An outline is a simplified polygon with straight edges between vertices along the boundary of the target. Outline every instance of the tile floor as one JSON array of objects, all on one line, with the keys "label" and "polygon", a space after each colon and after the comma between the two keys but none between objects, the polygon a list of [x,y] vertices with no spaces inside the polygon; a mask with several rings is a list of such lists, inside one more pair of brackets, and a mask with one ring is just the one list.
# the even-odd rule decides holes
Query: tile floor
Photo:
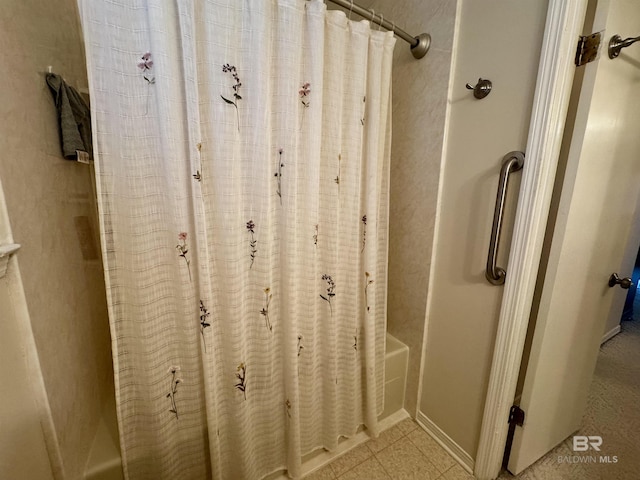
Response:
[{"label": "tile floor", "polygon": [[[617,455],[620,461],[615,464],[579,464],[559,463],[558,458],[573,456],[569,438],[516,477],[503,471],[498,480],[635,480],[640,478],[640,458],[638,446],[640,442],[640,411],[638,407],[640,393],[640,319],[632,322],[622,322],[622,332],[602,346],[591,388],[587,408],[580,434],[587,435],[597,434],[603,436],[604,444],[603,451],[604,455]],[[425,432],[412,419],[407,419],[382,433],[378,439],[369,441],[352,450],[317,472],[308,476],[305,480],[403,480],[407,479],[426,480],[473,480],[472,476],[467,473]],[[640,291],[637,300],[636,312],[640,312]]]},{"label": "tile floor", "polygon": [[411,419],[406,419],[389,429],[381,433],[378,439],[368,441],[345,454],[320,470],[306,477],[305,480],[424,480],[473,480],[472,476],[459,466],[454,459]]}]

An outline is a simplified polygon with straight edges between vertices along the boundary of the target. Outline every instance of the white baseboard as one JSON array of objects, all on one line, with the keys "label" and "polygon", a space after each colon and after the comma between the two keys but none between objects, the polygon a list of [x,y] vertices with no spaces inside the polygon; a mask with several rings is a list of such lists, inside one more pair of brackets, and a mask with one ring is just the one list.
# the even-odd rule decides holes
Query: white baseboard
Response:
[{"label": "white baseboard", "polygon": [[[301,469],[303,477],[311,474],[329,464],[334,460],[367,441],[372,438],[364,429],[352,437],[344,440],[339,443],[337,448],[333,451],[321,451],[304,461]],[[378,422],[379,430],[381,432],[390,428],[406,418],[410,418],[409,413],[405,409],[401,409],[396,412],[383,419]],[[285,473],[267,477],[273,480],[291,480]]]},{"label": "white baseboard", "polygon": [[621,329],[621,327],[619,323],[618,325],[609,331],[604,334],[602,339],[601,341],[601,345],[608,341],[609,340],[619,333],[620,333]]},{"label": "white baseboard", "polygon": [[473,458],[452,439],[419,410],[418,412],[416,420],[421,427],[453,457],[468,473],[473,474],[474,466],[475,463]]}]

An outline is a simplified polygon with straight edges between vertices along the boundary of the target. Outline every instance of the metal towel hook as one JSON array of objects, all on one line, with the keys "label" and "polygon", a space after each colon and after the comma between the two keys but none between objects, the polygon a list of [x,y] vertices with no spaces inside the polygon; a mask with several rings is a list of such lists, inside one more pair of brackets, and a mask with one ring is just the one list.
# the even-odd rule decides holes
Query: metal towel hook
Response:
[{"label": "metal towel hook", "polygon": [[482,99],[489,95],[491,91],[492,87],[492,83],[490,80],[486,79],[479,78],[478,82],[474,87],[468,83],[466,85],[466,89],[473,90],[475,99]]}]

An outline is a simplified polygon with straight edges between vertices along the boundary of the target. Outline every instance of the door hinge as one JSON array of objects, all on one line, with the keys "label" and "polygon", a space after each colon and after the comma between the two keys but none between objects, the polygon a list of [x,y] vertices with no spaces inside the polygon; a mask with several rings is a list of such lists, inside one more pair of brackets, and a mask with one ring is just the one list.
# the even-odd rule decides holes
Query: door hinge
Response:
[{"label": "door hinge", "polygon": [[575,61],[576,66],[581,66],[593,61],[596,59],[601,41],[601,32],[597,32],[587,36],[580,36],[577,46]]},{"label": "door hinge", "polygon": [[524,421],[525,417],[525,413],[519,406],[513,405],[510,410],[509,418],[508,423],[510,424],[514,424],[519,426],[523,426]]}]

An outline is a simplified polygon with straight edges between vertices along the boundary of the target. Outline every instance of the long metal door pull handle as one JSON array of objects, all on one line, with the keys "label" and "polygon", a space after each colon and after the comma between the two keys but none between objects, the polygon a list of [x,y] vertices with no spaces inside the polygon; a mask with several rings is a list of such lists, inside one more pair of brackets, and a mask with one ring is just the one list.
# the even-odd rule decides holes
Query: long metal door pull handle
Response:
[{"label": "long metal door pull handle", "polygon": [[493,222],[485,275],[488,281],[494,285],[500,285],[505,284],[506,270],[496,266],[497,256],[499,247],[503,217],[504,210],[504,206],[510,173],[517,172],[523,168],[525,156],[523,152],[518,151],[514,151],[504,155],[500,176],[494,212]]}]

